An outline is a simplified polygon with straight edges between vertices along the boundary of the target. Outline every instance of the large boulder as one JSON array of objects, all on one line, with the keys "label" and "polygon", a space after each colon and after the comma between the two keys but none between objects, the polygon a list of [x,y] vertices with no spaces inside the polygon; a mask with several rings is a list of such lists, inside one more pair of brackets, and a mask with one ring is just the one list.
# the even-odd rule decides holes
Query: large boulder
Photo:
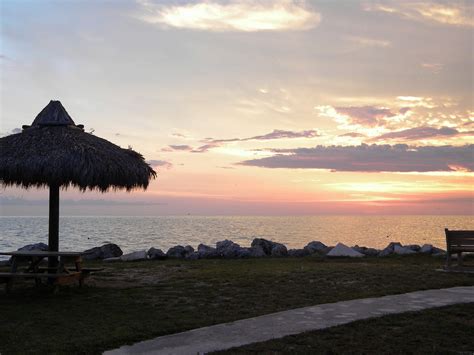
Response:
[{"label": "large boulder", "polygon": [[192,246],[188,245],[184,247],[185,255],[185,257],[187,257],[192,254],[194,253],[194,248]]},{"label": "large boulder", "polygon": [[266,256],[266,254],[261,246],[253,246],[249,248],[248,247],[249,254],[250,252],[250,257],[262,257]]},{"label": "large boulder", "polygon": [[153,247],[147,251],[148,258],[154,260],[159,260],[166,259],[166,255],[161,249],[157,249]]},{"label": "large boulder", "polygon": [[404,247],[406,247],[412,250],[412,251],[419,252],[421,248],[420,245],[416,244],[411,244],[406,246]]},{"label": "large boulder", "polygon": [[218,255],[216,248],[202,244],[199,244],[198,247],[197,251],[199,258],[216,258]]},{"label": "large boulder", "polygon": [[172,258],[180,259],[185,258],[186,254],[186,250],[183,246],[179,245],[177,246],[172,247],[167,251],[166,255],[167,257]]},{"label": "large boulder", "polygon": [[388,246],[379,253],[378,256],[383,257],[390,255],[394,253],[394,249],[396,245],[397,246],[402,247],[402,246],[400,243],[396,242],[390,242]]},{"label": "large boulder", "polygon": [[303,257],[311,254],[309,252],[307,249],[291,249],[289,250],[288,251],[288,256],[295,257]]},{"label": "large boulder", "polygon": [[84,252],[83,259],[88,260],[106,259],[110,258],[119,257],[123,255],[123,253],[119,246],[115,244],[111,243],[102,246],[89,249],[85,251]]},{"label": "large boulder", "polygon": [[251,246],[252,247],[259,247],[263,250],[266,255],[271,255],[271,251],[274,245],[274,242],[261,238],[256,238],[252,241]]},{"label": "large boulder", "polygon": [[36,244],[32,244],[26,245],[18,249],[18,251],[48,251],[48,245],[47,245],[43,243],[34,243]]},{"label": "large boulder", "polygon": [[285,256],[288,254],[286,246],[280,243],[275,242],[261,238],[256,238],[251,242],[251,247],[258,247],[262,249],[264,251],[265,255],[278,256]]},{"label": "large boulder", "polygon": [[199,253],[195,251],[191,252],[193,253],[186,254],[186,257],[184,257],[188,260],[196,260],[200,258],[199,255]]},{"label": "large boulder", "polygon": [[140,250],[142,251],[138,251],[122,255],[120,258],[123,261],[136,261],[147,260],[148,257],[147,252],[146,250]]},{"label": "large boulder", "polygon": [[218,255],[219,256],[225,258],[234,258],[241,257],[242,251],[242,249],[239,244],[232,242],[234,241],[227,240],[223,240],[225,241],[220,241],[216,243],[216,251]]},{"label": "large boulder", "polygon": [[361,253],[341,243],[339,243],[326,255],[329,257],[364,257],[364,254]]},{"label": "large boulder", "polygon": [[351,248],[367,256],[377,256],[380,252],[380,250],[372,248],[362,247],[360,247],[357,245]]},{"label": "large boulder", "polygon": [[405,255],[416,254],[416,251],[412,250],[410,247],[406,246],[405,247],[403,246],[395,245],[394,248],[393,253],[399,255]]},{"label": "large boulder", "polygon": [[309,253],[307,254],[316,254],[314,253],[322,254],[326,254],[328,251],[328,247],[323,243],[319,241],[313,241],[309,243],[303,248]]},{"label": "large boulder", "polygon": [[432,254],[433,250],[433,245],[431,244],[423,244],[420,249],[419,252],[425,254]]},{"label": "large boulder", "polygon": [[278,243],[277,242],[271,250],[271,256],[280,257],[289,255],[288,254],[288,252],[286,246],[282,244]]}]

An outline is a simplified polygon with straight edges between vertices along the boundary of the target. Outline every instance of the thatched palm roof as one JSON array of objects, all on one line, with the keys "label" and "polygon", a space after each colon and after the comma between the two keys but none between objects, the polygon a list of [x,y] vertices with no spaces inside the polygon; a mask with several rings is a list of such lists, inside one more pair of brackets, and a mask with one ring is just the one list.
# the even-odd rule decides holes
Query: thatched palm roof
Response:
[{"label": "thatched palm roof", "polygon": [[124,149],[106,140],[85,132],[82,125],[77,126],[59,101],[51,101],[38,115],[30,126],[25,126],[21,133],[15,134],[0,138],[0,180],[5,185],[17,185],[22,187],[59,185],[65,187],[72,185],[84,190],[89,189],[108,190],[109,188],[130,190],[134,188],[144,188],[148,186],[149,180],[156,177],[156,173],[145,161],[142,155],[130,149]]}]

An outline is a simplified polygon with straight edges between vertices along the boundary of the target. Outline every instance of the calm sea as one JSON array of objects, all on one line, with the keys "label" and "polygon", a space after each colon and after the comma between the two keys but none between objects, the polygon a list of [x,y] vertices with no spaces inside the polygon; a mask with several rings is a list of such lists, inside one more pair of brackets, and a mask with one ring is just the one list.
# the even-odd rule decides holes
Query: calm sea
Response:
[{"label": "calm sea", "polygon": [[[300,248],[313,240],[318,240],[332,246],[339,241],[351,246],[356,244],[371,247],[381,248],[387,245],[389,241],[398,241],[404,244],[419,244],[430,243],[441,247],[445,247],[444,228],[455,229],[474,229],[474,219],[470,216],[298,216],[284,217],[232,216],[120,217],[60,217],[60,249],[81,251],[108,242],[116,243],[126,252],[147,249],[152,246],[166,251],[169,247],[180,244],[196,247],[200,243],[212,245],[219,240],[230,239],[242,246],[249,246],[253,238],[262,237],[283,243],[291,248]],[[0,217],[0,251],[14,250],[26,244],[41,242],[47,243],[48,219],[44,217]]]}]

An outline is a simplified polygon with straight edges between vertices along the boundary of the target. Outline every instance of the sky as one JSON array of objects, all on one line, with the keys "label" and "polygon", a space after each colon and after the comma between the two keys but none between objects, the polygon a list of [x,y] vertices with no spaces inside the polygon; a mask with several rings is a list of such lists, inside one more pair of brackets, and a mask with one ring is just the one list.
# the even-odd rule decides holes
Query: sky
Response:
[{"label": "sky", "polygon": [[[212,1],[43,1],[5,0],[0,2],[0,135],[20,132],[22,124],[29,124],[51,99],[60,100],[77,124],[84,124],[86,131],[142,153],[159,174],[146,191],[95,193],[82,193],[72,188],[62,192],[62,209],[77,214],[311,215],[316,214],[474,214],[474,57],[474,3],[470,1]],[[4,188],[0,192],[2,214],[47,214],[47,190]]]}]

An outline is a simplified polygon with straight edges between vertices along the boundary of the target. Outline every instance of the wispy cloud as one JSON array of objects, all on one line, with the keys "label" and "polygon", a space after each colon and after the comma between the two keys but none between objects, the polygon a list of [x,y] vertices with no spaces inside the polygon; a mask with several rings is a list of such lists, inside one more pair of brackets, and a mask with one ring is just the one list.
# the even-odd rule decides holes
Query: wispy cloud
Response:
[{"label": "wispy cloud", "polygon": [[209,31],[242,31],[246,32],[280,30],[304,30],[312,28],[318,25],[321,19],[320,14],[306,6],[304,1],[283,0],[265,1],[233,1],[226,3],[210,1],[187,4],[165,5],[159,2],[155,3],[149,0],[137,0],[141,6],[142,12],[138,17],[144,21],[169,27]]},{"label": "wispy cloud", "polygon": [[172,168],[173,165],[170,162],[162,160],[150,160],[146,162],[153,167],[162,167],[168,169]]},{"label": "wispy cloud", "polygon": [[390,132],[370,139],[369,141],[394,140],[421,140],[430,138],[445,137],[470,136],[474,135],[474,131],[461,132],[454,128],[448,127],[443,127],[439,128],[422,126],[394,132]]},{"label": "wispy cloud", "polygon": [[263,135],[259,135],[245,138],[236,138],[222,139],[206,138],[200,142],[205,144],[195,148],[188,145],[170,145],[161,150],[167,152],[176,151],[186,151],[194,153],[204,153],[213,148],[220,147],[226,143],[250,141],[261,141],[283,139],[312,138],[320,136],[319,132],[315,130],[292,131],[275,129],[271,132]]},{"label": "wispy cloud", "polygon": [[286,130],[280,130],[276,129],[271,132],[267,134],[254,136],[245,138],[216,139],[210,138],[205,139],[203,142],[214,143],[221,143],[241,141],[250,141],[255,140],[259,141],[281,139],[309,138],[312,138],[320,136],[319,132],[315,130],[292,131]]},{"label": "wispy cloud", "polygon": [[391,45],[390,41],[386,40],[371,38],[367,37],[353,36],[348,36],[345,38],[351,42],[356,44],[360,47],[376,47],[383,48],[390,47]]},{"label": "wispy cloud", "polygon": [[351,106],[343,107],[321,106],[316,107],[320,114],[334,119],[337,123],[341,124],[340,128],[370,127],[384,126],[388,118],[406,114],[409,110],[406,106],[398,110],[398,112],[394,111],[390,108],[366,105],[367,106]]},{"label": "wispy cloud", "polygon": [[467,145],[459,147],[451,146],[433,146],[411,147],[404,144],[392,145],[369,145],[363,144],[359,146],[319,146],[312,148],[280,149],[274,149],[275,156],[243,161],[240,165],[270,168],[307,169],[328,169],[334,171],[365,172],[428,172],[439,171],[448,172],[461,170],[470,172],[474,171],[474,162],[472,158],[474,154],[474,145]]},{"label": "wispy cloud", "polygon": [[474,10],[471,1],[451,1],[442,3],[431,1],[393,1],[374,2],[368,3],[364,6],[366,11],[376,11],[395,14],[411,20],[433,22],[449,25],[464,26],[474,26]]}]

